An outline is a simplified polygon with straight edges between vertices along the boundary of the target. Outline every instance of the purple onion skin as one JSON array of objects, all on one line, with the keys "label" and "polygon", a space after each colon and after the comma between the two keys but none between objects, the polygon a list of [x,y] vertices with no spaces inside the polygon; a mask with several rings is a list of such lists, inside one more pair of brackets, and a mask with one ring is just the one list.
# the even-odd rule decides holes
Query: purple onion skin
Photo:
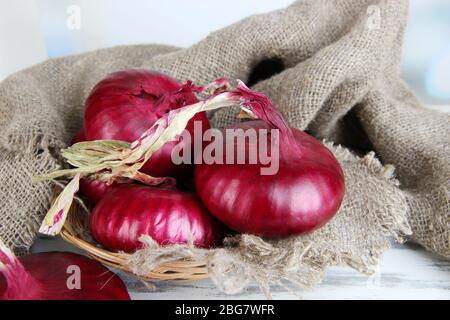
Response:
[{"label": "purple onion skin", "polygon": [[[38,253],[20,257],[19,260],[23,267],[19,267],[10,274],[13,278],[6,278],[0,272],[0,300],[131,300],[126,287],[120,278],[99,263],[77,254],[65,252],[46,252],[44,253]],[[68,278],[73,274],[70,268],[72,266],[79,267],[80,285],[79,289],[75,288],[69,289],[68,284]]]},{"label": "purple onion skin", "polygon": [[142,247],[142,243],[138,240],[141,235],[149,235],[158,243],[162,245],[187,243],[191,234],[195,246],[207,248],[220,244],[225,234],[225,227],[213,217],[209,213],[195,194],[190,192],[182,192],[172,188],[157,188],[140,185],[119,185],[105,195],[101,201],[95,206],[90,218],[90,225],[91,233],[96,241],[108,249],[116,251],[133,252]]},{"label": "purple onion skin", "polygon": [[[281,147],[279,170],[276,175],[260,175],[260,168],[266,166],[245,164],[200,164],[195,166],[194,176],[197,193],[210,212],[230,228],[241,233],[246,233],[268,237],[284,237],[307,233],[317,229],[329,221],[337,212],[343,199],[345,188],[343,171],[336,158],[321,142],[301,131],[294,129],[294,137],[301,150],[301,154],[291,154],[296,149],[289,146]],[[263,121],[252,121],[233,126],[233,128],[241,128],[245,130],[249,128],[270,128]],[[249,145],[246,140],[246,149],[256,153],[256,145]]]},{"label": "purple onion skin", "polygon": [[109,190],[116,186],[116,183],[109,185],[103,181],[87,179],[87,178],[80,179],[79,190],[82,195],[92,204],[95,204],[101,200]]},{"label": "purple onion skin", "polygon": [[[131,142],[137,139],[163,115],[171,110],[195,103],[198,101],[191,90],[185,90],[177,80],[160,73],[143,69],[129,69],[111,74],[97,84],[91,92],[85,104],[84,119],[85,136],[87,141],[107,139]],[[156,177],[164,177],[169,176],[177,178],[192,174],[193,166],[184,164],[176,165],[171,161],[171,153],[174,146],[181,141],[181,137],[178,141],[168,142],[150,158],[140,171]],[[210,126],[206,113],[199,113],[189,121],[186,129],[190,131],[193,137],[194,121],[202,121],[203,131],[207,130]]]}]

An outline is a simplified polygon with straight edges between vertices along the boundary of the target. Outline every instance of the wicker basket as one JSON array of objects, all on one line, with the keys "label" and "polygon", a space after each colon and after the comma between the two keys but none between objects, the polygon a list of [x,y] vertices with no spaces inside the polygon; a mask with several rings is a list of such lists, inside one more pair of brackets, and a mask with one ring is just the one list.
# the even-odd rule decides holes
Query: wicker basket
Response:
[{"label": "wicker basket", "polygon": [[60,234],[64,240],[85,251],[88,256],[106,266],[118,269],[146,281],[153,281],[158,280],[167,281],[188,282],[208,278],[207,268],[204,261],[182,260],[175,261],[163,264],[144,276],[138,276],[134,274],[127,265],[129,254],[123,253],[111,252],[101,248],[96,245],[82,239],[78,235],[80,230],[82,230],[86,227],[79,209],[79,205],[74,202],[71,208],[64,226]]}]

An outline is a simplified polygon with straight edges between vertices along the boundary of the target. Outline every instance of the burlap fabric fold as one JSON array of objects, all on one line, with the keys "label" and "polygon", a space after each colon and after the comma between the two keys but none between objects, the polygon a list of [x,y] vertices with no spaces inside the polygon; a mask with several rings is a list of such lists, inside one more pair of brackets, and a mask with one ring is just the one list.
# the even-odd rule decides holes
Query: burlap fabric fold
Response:
[{"label": "burlap fabric fold", "polygon": [[[292,126],[305,130],[318,138],[329,140],[327,144],[337,157],[344,169],[347,191],[342,207],[331,222],[311,235],[271,241],[248,235],[227,239],[224,249],[200,250],[188,246],[158,247],[148,238],[149,248],[136,253],[129,262],[137,273],[144,273],[163,261],[189,256],[207,260],[211,277],[225,292],[238,292],[250,281],[257,281],[266,292],[271,284],[289,281],[301,286],[310,286],[320,281],[327,266],[339,264],[350,266],[364,273],[372,272],[381,254],[389,245],[389,236],[399,240],[412,231],[411,238],[434,252],[450,258],[449,238],[450,116],[424,109],[400,79],[400,61],[402,40],[407,18],[408,5],[406,1],[346,0],[302,0],[285,9],[250,17],[216,32],[189,48],[183,49],[154,45],[116,47],[75,56],[50,60],[9,77],[0,84],[0,237],[17,252],[26,252],[32,243],[51,196],[49,184],[31,185],[32,176],[60,166],[59,149],[67,145],[77,129],[81,126],[83,104],[93,85],[108,73],[131,67],[143,67],[161,71],[184,81],[190,79],[201,85],[220,77],[238,78],[267,94],[283,112]],[[236,112],[231,109],[209,115],[214,126],[222,127],[237,121]]]}]

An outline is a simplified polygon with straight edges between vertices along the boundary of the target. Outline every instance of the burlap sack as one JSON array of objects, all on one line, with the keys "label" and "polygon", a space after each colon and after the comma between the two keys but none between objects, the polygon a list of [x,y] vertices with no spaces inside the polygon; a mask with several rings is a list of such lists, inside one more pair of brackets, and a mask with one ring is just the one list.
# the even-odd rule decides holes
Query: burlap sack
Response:
[{"label": "burlap sack", "polygon": [[[412,229],[412,238],[427,248],[450,258],[449,240],[450,118],[446,115],[424,109],[400,80],[400,51],[407,18],[407,1],[346,0],[303,0],[276,12],[254,16],[212,34],[191,48],[183,49],[156,45],[117,47],[76,56],[50,60],[10,77],[0,84],[0,179],[0,235],[14,250],[24,252],[29,249],[50,199],[49,184],[31,185],[30,177],[61,165],[57,151],[67,145],[81,123],[83,103],[93,85],[108,73],[131,67],[144,67],[164,72],[182,80],[191,79],[201,85],[219,77],[239,78],[269,95],[284,113],[292,126],[307,130],[314,135],[334,142],[328,144],[341,163],[345,172],[347,192],[342,206],[335,218],[324,227],[311,235],[269,242],[255,236],[243,235],[227,240],[225,248],[213,250],[199,250],[188,246],[158,247],[148,238],[149,248],[136,253],[130,262],[137,273],[146,272],[161,262],[179,257],[191,256],[207,259],[211,276],[221,289],[227,292],[237,292],[252,280],[256,280],[266,292],[269,284],[289,281],[305,287],[318,283],[327,266],[338,264],[350,266],[368,274],[374,269],[381,254],[389,245],[389,236],[399,240]],[[219,128],[237,121],[235,112],[224,110],[211,115],[212,123]],[[389,163],[396,167],[397,180]],[[335,145],[341,144],[353,150],[349,150]],[[273,71],[283,71],[274,76]]]}]

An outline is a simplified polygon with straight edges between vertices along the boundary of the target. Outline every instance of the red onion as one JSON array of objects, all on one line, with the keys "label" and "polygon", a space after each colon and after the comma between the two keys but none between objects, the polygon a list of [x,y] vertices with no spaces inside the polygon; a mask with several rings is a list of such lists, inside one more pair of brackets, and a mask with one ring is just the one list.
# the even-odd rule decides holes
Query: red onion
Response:
[{"label": "red onion", "polygon": [[111,190],[96,206],[91,214],[90,221],[90,228],[94,239],[108,249],[118,251],[133,252],[144,245],[138,240],[141,235],[149,235],[157,242],[162,245],[181,243],[187,243],[191,236],[195,247],[210,247],[220,243],[224,235],[224,227],[210,215],[194,193],[178,191],[174,188],[157,188],[139,185],[120,185]]},{"label": "red onion", "polygon": [[[172,110],[197,102],[193,92],[196,88],[190,84],[182,85],[176,80],[166,75],[152,71],[141,69],[129,69],[124,71],[113,73],[98,83],[91,92],[85,104],[84,123],[86,140],[120,140],[130,142],[136,140],[162,116]],[[155,177],[177,177],[184,176],[192,171],[192,167],[184,164],[176,165],[171,161],[171,153],[173,149],[182,139],[168,142],[147,161],[141,171]],[[192,135],[195,121],[201,121],[203,130],[207,130],[210,126],[205,112],[196,115],[188,124],[186,128]]]},{"label": "red onion", "polygon": [[0,300],[129,300],[130,298],[125,285],[119,277],[100,264],[83,256],[77,254],[64,252],[50,252],[33,254],[18,258],[7,248],[0,244]]},{"label": "red onion", "polygon": [[100,201],[108,191],[116,185],[116,184],[109,185],[105,182],[97,180],[94,180],[87,178],[80,179],[79,192],[90,202],[88,203],[94,204]]},{"label": "red onion", "polygon": [[[207,208],[220,220],[232,229],[242,233],[249,233],[261,236],[280,237],[305,233],[317,229],[331,219],[338,210],[344,195],[344,178],[342,169],[332,153],[318,141],[304,132],[294,129],[289,129],[277,111],[265,107],[268,116],[264,119],[268,122],[256,121],[247,122],[231,127],[232,129],[257,130],[275,128],[280,129],[279,171],[274,175],[261,175],[261,163],[253,164],[221,164],[202,164],[196,165],[194,177],[197,192]],[[260,140],[256,146],[248,138],[245,142],[246,157],[247,161],[251,152],[257,153]],[[224,160],[226,153],[225,143],[232,143],[234,148],[238,148],[237,139],[229,140],[224,143]],[[267,137],[267,145],[270,146],[270,137]]]}]

